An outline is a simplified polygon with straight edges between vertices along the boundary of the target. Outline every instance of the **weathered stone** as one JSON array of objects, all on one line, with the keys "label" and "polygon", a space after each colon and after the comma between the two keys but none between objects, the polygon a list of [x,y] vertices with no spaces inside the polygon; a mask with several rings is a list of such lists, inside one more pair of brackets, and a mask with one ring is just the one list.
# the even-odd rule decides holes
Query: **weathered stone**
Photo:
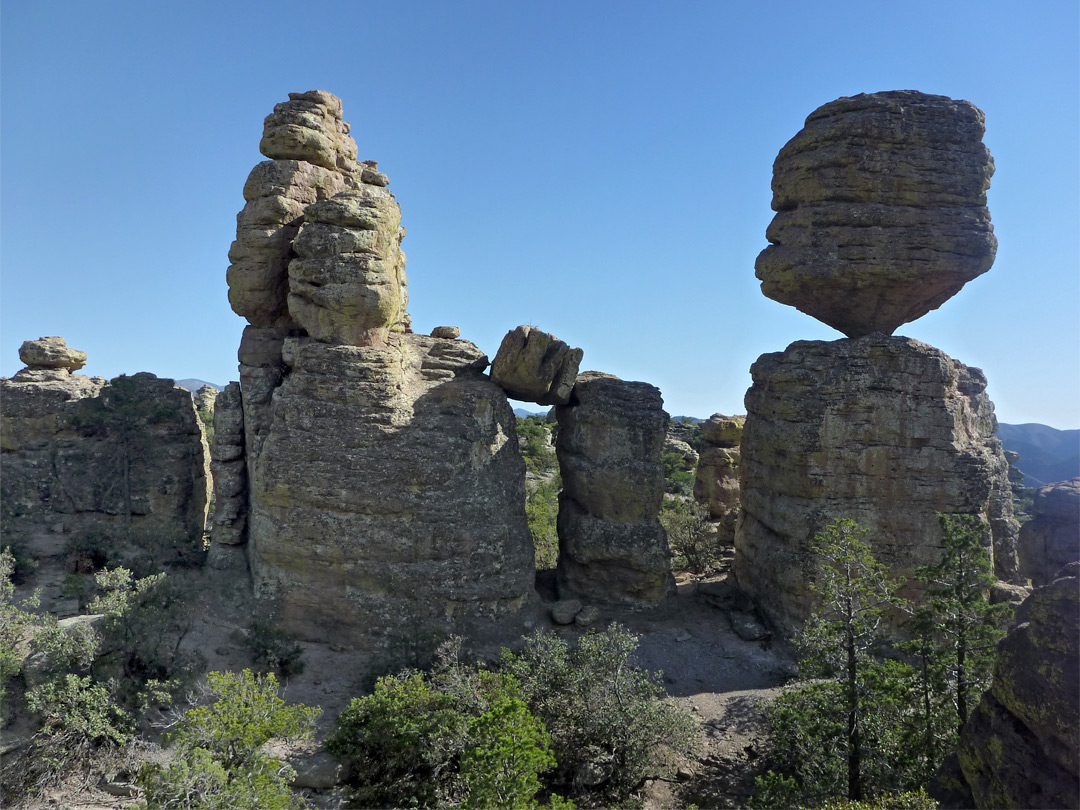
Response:
[{"label": "weathered stone", "polygon": [[593,627],[601,617],[600,609],[592,605],[587,605],[580,610],[574,618],[574,623],[579,626],[584,627]]},{"label": "weathered stone", "polygon": [[212,385],[202,385],[193,396],[197,412],[202,413],[212,414],[215,406],[215,402],[219,392]]},{"label": "weathered stone", "polygon": [[668,433],[665,437],[663,449],[663,455],[667,455],[673,453],[681,456],[682,460],[680,467],[686,471],[694,471],[699,460],[699,454],[688,443],[677,438]]},{"label": "weathered stone", "polygon": [[215,507],[211,530],[211,542],[217,544],[237,545],[246,542],[247,490],[247,463],[245,457],[244,413],[240,385],[232,381],[217,397],[214,412],[214,437],[210,448]]},{"label": "weathered stone", "polygon": [[190,393],[148,373],[117,377],[107,384],[63,369],[26,369],[11,379],[0,380],[0,435],[4,436],[0,458],[0,505],[5,545],[12,545],[37,563],[30,585],[41,586],[46,610],[60,598],[65,572],[88,572],[103,565],[162,564],[194,558],[201,549],[208,498],[207,448]]},{"label": "weathered stone", "polygon": [[49,336],[26,341],[22,344],[19,350],[19,358],[30,368],[64,369],[70,371],[74,371],[82,368],[86,364],[87,356],[85,352],[67,347],[65,338],[58,336]]},{"label": "weathered stone", "polygon": [[444,339],[456,339],[460,337],[461,331],[459,327],[453,326],[437,326],[430,333],[432,337]]},{"label": "weathered stone", "polygon": [[729,622],[733,632],[745,641],[758,641],[767,639],[772,635],[768,630],[752,613],[733,610],[728,613]]},{"label": "weathered stone", "polygon": [[555,336],[524,324],[512,330],[504,338],[492,363],[491,378],[506,391],[511,398],[546,405],[565,405],[568,401],[576,379],[583,353],[581,349],[572,348]]},{"label": "weathered stone", "polygon": [[938,350],[908,338],[874,336],[830,342],[797,341],[784,352],[762,355],[751,369],[753,384],[746,396],[747,416],[741,446],[741,516],[735,540],[735,572],[740,586],[756,598],[769,620],[786,633],[797,629],[814,608],[809,586],[816,562],[810,549],[815,534],[834,518],[850,518],[869,531],[868,540],[879,561],[909,581],[904,595],[920,599],[913,569],[937,562],[943,541],[937,513],[973,513],[990,526],[995,574],[1006,581],[1017,581],[1016,533],[1004,454],[995,436],[996,422],[982,372],[959,363]]},{"label": "weathered stone", "polygon": [[707,443],[721,448],[737,449],[740,444],[745,423],[745,416],[725,416],[717,412],[701,423],[702,436]]},{"label": "weathered stone", "polygon": [[600,603],[656,604],[675,590],[666,535],[658,519],[664,488],[661,454],[668,421],[659,390],[647,383],[623,381],[611,375],[588,372],[578,376],[569,404],[557,407],[559,430],[556,446],[563,482],[557,528],[560,540],[560,553],[556,576],[560,593],[577,594]]},{"label": "weathered stone", "polygon": [[1080,563],[1073,563],[1061,570],[1049,584],[1034,591],[1017,612],[1014,626],[998,647],[992,686],[967,721],[960,736],[959,761],[977,807],[1074,808],[1080,806],[1080,671]]},{"label": "weathered stone", "polygon": [[296,256],[288,265],[289,284],[288,305],[291,318],[311,336],[326,342],[368,346],[383,344],[392,327],[401,323],[407,302],[404,254],[399,247],[405,231],[400,226],[400,209],[389,189],[363,184],[359,189],[340,193],[331,199],[313,204],[305,210],[305,223],[293,243]]},{"label": "weathered stone", "polygon": [[997,245],[986,204],[986,193],[995,166],[981,139],[985,128],[983,112],[968,102],[911,91],[893,91],[840,98],[811,113],[804,127],[780,152],[774,164],[772,207],[777,213],[766,234],[770,244],[757,258],[756,271],[766,297],[791,305],[854,338],[880,331],[886,334],[940,306],[968,282],[992,267]]},{"label": "weathered stone", "polygon": [[412,335],[391,335],[384,346],[329,345],[311,338],[286,338],[282,353],[291,367],[270,402],[270,421],[251,474],[249,548],[256,593],[279,601],[282,628],[296,638],[345,644],[395,657],[429,652],[447,633],[516,635],[521,632],[525,608],[535,600],[532,543],[523,509],[525,467],[514,443],[514,416],[503,392],[481,373],[488,360],[472,343]]},{"label": "weathered stone", "polygon": [[562,625],[568,625],[573,623],[583,608],[582,601],[575,599],[561,599],[552,606],[551,611],[552,620],[555,624]]},{"label": "weathered stone", "polygon": [[265,119],[263,136],[259,148],[266,157],[278,160],[303,160],[330,170],[360,171],[356,165],[357,147],[350,135],[350,125],[342,120],[342,104],[339,98],[325,91],[316,90],[303,93],[289,93],[289,101],[275,105],[274,112]]},{"label": "weathered stone", "polygon": [[1042,487],[1036,493],[1032,508],[1032,519],[1021,527],[1019,539],[1019,552],[1022,575],[1031,579],[1033,585],[1039,586],[1048,583],[1062,566],[1080,559],[1080,477]]}]

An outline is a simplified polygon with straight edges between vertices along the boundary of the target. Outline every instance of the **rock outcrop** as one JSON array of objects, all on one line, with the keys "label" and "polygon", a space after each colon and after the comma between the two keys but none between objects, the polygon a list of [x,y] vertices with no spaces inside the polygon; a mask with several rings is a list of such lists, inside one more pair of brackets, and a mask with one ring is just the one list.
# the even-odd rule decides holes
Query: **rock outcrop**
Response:
[{"label": "rock outcrop", "polygon": [[772,207],[777,213],[766,234],[771,244],[759,256],[755,267],[765,296],[795,307],[854,338],[881,331],[886,334],[942,305],[969,281],[991,268],[997,247],[985,198],[995,166],[981,139],[985,129],[983,113],[968,102],[911,91],[895,91],[840,98],[811,113],[804,128],[782,148],[774,164]]},{"label": "rock outcrop", "polygon": [[42,587],[45,607],[64,612],[58,602],[65,573],[88,573],[105,564],[144,566],[195,559],[201,550],[208,498],[207,450],[190,392],[145,372],[107,381],[70,372],[84,363],[86,354],[65,348],[63,338],[46,338],[25,344],[21,356],[35,364],[0,382],[0,436],[0,495],[4,545],[12,545],[38,563],[33,584]]},{"label": "rock outcrop", "polygon": [[554,336],[527,325],[522,325],[508,332],[501,344],[492,363],[491,377],[512,398],[544,405],[565,405],[569,400],[583,356],[582,349],[572,348]]},{"label": "rock outcrop", "polygon": [[250,320],[239,347],[240,391],[219,397],[221,443],[215,443],[215,464],[223,476],[221,521],[215,520],[214,540],[224,568],[230,558],[226,548],[245,541],[256,595],[271,600],[282,629],[296,638],[345,645],[383,655],[387,661],[420,660],[451,632],[512,638],[521,633],[535,595],[532,541],[524,514],[524,464],[517,450],[514,417],[504,392],[484,373],[489,359],[455,328],[441,327],[430,337],[410,333],[400,208],[375,162],[360,163],[337,97],[318,91],[293,95],[266,120],[261,150],[273,160],[255,167],[247,185],[229,272],[230,298],[236,311]]},{"label": "rock outcrop", "polygon": [[1031,579],[1033,585],[1037,586],[1047,584],[1057,571],[1069,563],[1080,560],[1080,477],[1044,486],[1037,491],[1032,507],[1032,519],[1021,527],[1019,539],[1019,552],[1022,575]]},{"label": "rock outcrop", "polygon": [[240,384],[232,381],[216,398],[214,412],[214,434],[210,449],[214,497],[214,510],[211,531],[211,542],[216,545],[242,545],[246,540],[246,529],[248,498],[247,467],[245,457],[244,415]]},{"label": "rock outcrop", "polygon": [[738,472],[740,456],[740,445],[745,418],[714,414],[701,424],[704,443],[698,462],[693,492],[695,499],[707,508],[712,520],[724,520],[739,508],[739,493]]},{"label": "rock outcrop", "polygon": [[998,647],[993,683],[961,731],[959,749],[960,766],[977,808],[1074,808],[1080,806],[1080,674],[1080,563],[1073,562],[1058,573],[1045,587],[1037,588],[1018,610],[1013,628]]},{"label": "rock outcrop", "polygon": [[741,446],[741,515],[736,537],[735,572],[740,586],[756,598],[766,615],[784,631],[797,629],[814,607],[808,586],[815,564],[810,548],[815,534],[836,517],[852,518],[869,531],[868,540],[878,560],[909,580],[907,595],[918,598],[913,569],[937,561],[942,543],[937,513],[977,514],[991,527],[994,570],[1000,579],[1017,581],[1016,534],[1005,456],[994,434],[996,422],[982,372],[953,360],[937,349],[907,338],[875,336],[831,342],[799,341],[783,352],[763,355],[751,368],[753,383],[745,398],[747,414]]},{"label": "rock outcrop", "polygon": [[657,518],[665,489],[660,459],[668,421],[659,390],[644,382],[627,382],[608,374],[586,372],[578,376],[568,404],[556,407],[559,429],[556,446],[563,481],[558,520],[560,555],[556,574],[560,596],[579,596],[589,601],[655,605],[674,590],[666,535]]}]

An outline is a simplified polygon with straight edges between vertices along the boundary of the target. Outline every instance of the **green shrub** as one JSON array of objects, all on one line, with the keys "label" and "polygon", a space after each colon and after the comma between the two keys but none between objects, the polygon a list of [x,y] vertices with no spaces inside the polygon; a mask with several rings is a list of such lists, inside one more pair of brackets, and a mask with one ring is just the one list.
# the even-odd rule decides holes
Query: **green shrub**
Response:
[{"label": "green shrub", "polygon": [[659,518],[666,531],[672,556],[671,566],[677,571],[683,570],[700,575],[710,573],[722,558],[717,532],[709,521],[708,510],[692,499],[671,498],[664,501]]},{"label": "green shrub", "polygon": [[677,757],[691,755],[696,749],[700,733],[695,719],[676,703],[666,700],[659,673],[648,673],[629,663],[639,639],[614,623],[604,632],[584,635],[574,650],[559,636],[539,632],[527,638],[520,653],[503,652],[502,667],[519,681],[528,707],[544,724],[550,734],[557,765],[554,782],[579,794],[589,792],[610,801],[625,798],[646,776],[667,770]]},{"label": "green shrub", "polygon": [[139,774],[139,783],[144,791],[143,806],[150,810],[180,808],[199,810],[215,808],[241,808],[279,810],[303,807],[305,803],[287,787],[292,770],[259,749],[271,739],[297,740],[310,737],[320,708],[286,704],[278,694],[278,683],[273,673],[259,676],[246,669],[241,673],[211,672],[207,677],[212,703],[186,711],[171,739],[176,757],[167,767],[156,764],[147,765]]},{"label": "green shrub", "polygon": [[303,648],[288,636],[271,621],[254,619],[246,638],[246,644],[256,664],[262,669],[272,671],[285,678],[303,673],[304,665],[302,660]]},{"label": "green shrub", "polygon": [[558,560],[559,544],[557,529],[558,503],[561,480],[557,474],[553,477],[543,480],[534,485],[529,485],[525,509],[529,527],[533,539],[535,554],[535,563],[537,570],[547,570],[555,568]]},{"label": "green shrub", "polygon": [[674,451],[668,451],[663,454],[661,458],[667,493],[685,496],[692,496],[695,477],[694,469],[687,469],[687,460],[681,453]]}]

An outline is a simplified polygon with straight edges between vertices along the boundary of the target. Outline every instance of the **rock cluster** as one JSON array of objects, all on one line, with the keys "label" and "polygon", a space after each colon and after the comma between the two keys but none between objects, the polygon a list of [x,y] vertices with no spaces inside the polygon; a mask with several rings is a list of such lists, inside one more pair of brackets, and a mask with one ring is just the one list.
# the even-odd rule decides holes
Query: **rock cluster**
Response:
[{"label": "rock cluster", "polygon": [[992,685],[961,731],[958,760],[976,807],[1070,808],[1080,806],[1080,684],[1080,563],[1075,562],[1058,572],[1048,584],[1035,590],[1019,609],[1013,627],[998,648]]},{"label": "rock cluster", "polygon": [[1037,490],[1032,508],[1032,519],[1021,527],[1019,539],[1019,552],[1022,575],[1031,579],[1033,585],[1039,586],[1048,583],[1062,566],[1080,559],[1080,477],[1044,486]]},{"label": "rock cluster", "polygon": [[658,519],[664,488],[661,455],[668,419],[659,390],[644,382],[628,382],[607,374],[588,372],[578,375],[569,403],[556,408],[559,427],[556,448],[563,480],[558,519],[560,555],[556,573],[560,596],[576,595],[592,601],[655,605],[674,590],[666,534]]},{"label": "rock cluster", "polygon": [[491,376],[512,398],[544,405],[565,405],[570,399],[583,355],[582,349],[572,348],[554,336],[527,325],[522,325],[508,332],[501,344],[492,363]]},{"label": "rock cluster", "polygon": [[[190,392],[145,372],[107,381],[70,372],[85,363],[86,353],[67,348],[63,338],[52,337],[24,343],[20,356],[32,364],[9,379],[0,379],[0,505],[5,541],[38,562],[34,584],[43,588],[44,607],[64,612],[58,602],[65,573],[90,571],[103,564],[130,564],[137,556],[156,555],[156,564],[196,555],[201,549],[208,498],[208,476],[205,441]],[[162,548],[149,548],[156,541]]]},{"label": "rock cluster", "polygon": [[517,635],[535,595],[532,543],[524,513],[524,464],[516,448],[513,413],[503,390],[484,374],[489,359],[453,327],[440,327],[429,337],[410,333],[400,209],[375,163],[360,163],[337,97],[319,91],[293,95],[266,119],[261,150],[273,160],[256,167],[247,185],[229,272],[230,301],[249,320],[239,348],[240,396],[225,392],[219,400],[221,442],[215,442],[215,465],[224,473],[222,513],[215,517],[214,540],[219,548],[246,541],[256,595],[272,600],[283,630],[296,638],[342,644],[402,659],[422,660],[447,633]]},{"label": "rock cluster", "polygon": [[1006,461],[995,433],[996,421],[982,371],[959,364],[937,349],[907,338],[876,335],[858,339],[795,342],[785,352],[762,355],[751,368],[753,383],[745,398],[747,414],[741,446],[741,515],[736,537],[735,571],[739,584],[757,599],[765,614],[785,632],[799,628],[814,606],[808,586],[815,564],[810,548],[814,535],[835,517],[849,517],[870,531],[868,539],[878,560],[909,581],[908,595],[918,599],[912,574],[916,567],[936,562],[942,542],[936,513],[978,514],[991,528],[994,569],[1000,579],[1016,581],[1018,573],[1016,545],[1018,528],[1013,516]]},{"label": "rock cluster", "polygon": [[766,296],[795,307],[853,338],[876,332],[888,333],[942,305],[969,281],[991,268],[997,248],[985,197],[995,165],[981,139],[985,129],[983,113],[968,102],[911,91],[893,91],[840,98],[811,113],[803,129],[782,148],[774,164],[772,207],[777,213],[766,234],[771,244],[757,257],[756,272]]}]

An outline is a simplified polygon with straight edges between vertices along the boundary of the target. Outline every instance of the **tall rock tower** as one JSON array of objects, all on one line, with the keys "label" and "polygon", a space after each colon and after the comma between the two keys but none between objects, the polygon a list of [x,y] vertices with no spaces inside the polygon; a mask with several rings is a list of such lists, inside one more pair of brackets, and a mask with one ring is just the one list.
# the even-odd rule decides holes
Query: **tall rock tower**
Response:
[{"label": "tall rock tower", "polygon": [[270,159],[254,167],[246,186],[228,273],[232,308],[248,320],[239,351],[243,426],[223,432],[231,443],[219,452],[224,459],[242,442],[245,469],[228,480],[247,480],[246,519],[231,520],[220,532],[220,547],[246,544],[256,594],[275,601],[284,630],[301,639],[346,644],[362,650],[423,654],[450,633],[516,635],[523,629],[521,612],[534,596],[533,547],[524,512],[524,465],[514,441],[514,416],[504,392],[484,374],[488,357],[467,340],[414,335],[410,330],[400,207],[374,162],[360,163],[337,97],[322,91],[292,94],[266,118],[260,150]]},{"label": "tall rock tower", "polygon": [[800,309],[848,335],[847,340],[795,342],[783,352],[763,355],[752,367],[740,471],[742,512],[736,534],[735,575],[782,632],[798,629],[814,607],[808,586],[816,565],[811,549],[814,535],[835,517],[852,518],[870,531],[869,540],[878,559],[909,580],[909,596],[918,598],[913,569],[937,560],[942,542],[937,513],[977,514],[988,526],[995,572],[1003,580],[1017,579],[1017,534],[1005,461],[984,375],[913,339],[891,335],[898,327],[937,307],[992,265],[996,246],[985,197],[994,165],[983,142],[984,116],[973,104],[910,90],[841,98],[816,110],[774,161],[774,219],[766,234],[771,243],[758,257],[756,270],[765,295]]}]

